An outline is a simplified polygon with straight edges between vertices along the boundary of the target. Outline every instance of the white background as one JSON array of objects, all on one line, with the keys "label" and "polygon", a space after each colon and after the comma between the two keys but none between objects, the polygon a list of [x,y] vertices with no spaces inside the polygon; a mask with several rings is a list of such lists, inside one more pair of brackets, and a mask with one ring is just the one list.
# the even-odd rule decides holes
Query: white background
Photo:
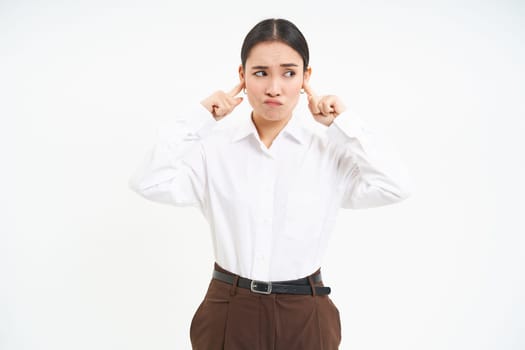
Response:
[{"label": "white background", "polygon": [[154,140],[157,126],[173,117],[178,110],[218,89],[230,89],[237,81],[240,46],[247,31],[261,19],[280,16],[294,21],[309,40],[313,73],[311,84],[320,93],[337,93],[370,124],[384,130],[405,161],[415,182],[415,194],[405,202],[373,210],[341,210],[323,270],[326,283],[333,288],[332,297],[341,312],[343,327],[342,349],[511,350],[525,349],[525,279],[524,170],[525,92],[524,3],[520,1],[273,1],[75,1],[0,1],[0,113],[2,208],[0,244],[0,350],[125,349],[189,349],[189,323],[207,288],[213,261],[208,225],[196,209],[174,207],[144,200],[127,188],[128,178]]}]

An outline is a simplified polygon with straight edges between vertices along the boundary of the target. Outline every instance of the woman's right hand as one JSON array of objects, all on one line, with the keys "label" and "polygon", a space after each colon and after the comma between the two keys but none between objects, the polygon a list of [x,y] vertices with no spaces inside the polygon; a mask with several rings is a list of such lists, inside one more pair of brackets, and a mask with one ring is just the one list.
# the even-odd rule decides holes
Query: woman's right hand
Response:
[{"label": "woman's right hand", "polygon": [[223,91],[217,91],[202,101],[201,103],[213,116],[217,120],[219,120],[231,113],[235,107],[236,107],[243,101],[243,97],[236,97],[237,94],[241,92],[244,87],[244,82],[240,82],[239,84],[235,86],[232,90],[227,93]]}]

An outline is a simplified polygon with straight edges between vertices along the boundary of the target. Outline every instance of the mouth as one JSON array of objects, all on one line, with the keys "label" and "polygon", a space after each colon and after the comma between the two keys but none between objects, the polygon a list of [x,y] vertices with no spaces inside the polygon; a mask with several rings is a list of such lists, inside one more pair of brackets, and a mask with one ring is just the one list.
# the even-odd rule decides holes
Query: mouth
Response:
[{"label": "mouth", "polygon": [[280,101],[272,99],[268,99],[264,101],[264,104],[273,107],[278,107],[284,104],[280,102]]}]

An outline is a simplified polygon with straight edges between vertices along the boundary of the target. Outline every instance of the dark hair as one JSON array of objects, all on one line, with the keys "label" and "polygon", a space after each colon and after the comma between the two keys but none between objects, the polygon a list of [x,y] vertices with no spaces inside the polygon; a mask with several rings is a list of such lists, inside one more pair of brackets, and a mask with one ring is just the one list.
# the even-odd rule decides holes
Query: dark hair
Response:
[{"label": "dark hair", "polygon": [[243,69],[245,69],[246,61],[251,50],[254,46],[262,42],[267,42],[278,41],[286,44],[296,51],[303,58],[303,71],[306,71],[309,61],[309,49],[305,38],[296,25],[289,21],[284,19],[269,19],[263,20],[257,24],[249,31],[244,40],[241,51],[241,60]]}]

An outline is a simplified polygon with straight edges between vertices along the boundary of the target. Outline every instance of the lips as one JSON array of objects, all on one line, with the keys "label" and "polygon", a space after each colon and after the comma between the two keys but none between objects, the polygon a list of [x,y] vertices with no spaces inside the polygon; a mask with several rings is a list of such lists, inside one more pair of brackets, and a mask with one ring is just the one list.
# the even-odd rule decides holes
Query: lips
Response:
[{"label": "lips", "polygon": [[278,100],[272,99],[268,99],[264,101],[265,104],[271,106],[280,106],[284,103],[282,103]]}]

